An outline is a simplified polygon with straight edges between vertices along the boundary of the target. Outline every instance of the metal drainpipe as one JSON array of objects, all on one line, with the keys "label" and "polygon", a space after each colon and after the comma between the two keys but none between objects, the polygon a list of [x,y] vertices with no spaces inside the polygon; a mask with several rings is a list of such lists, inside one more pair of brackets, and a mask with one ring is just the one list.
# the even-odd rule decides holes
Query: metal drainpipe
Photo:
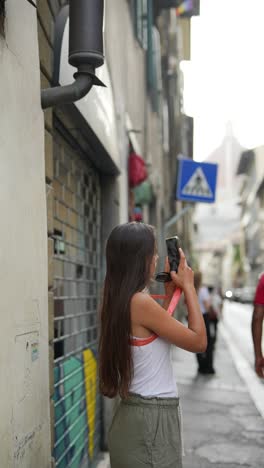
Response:
[{"label": "metal drainpipe", "polygon": [[83,97],[89,92],[93,85],[105,86],[96,76],[92,67],[88,65],[84,65],[79,67],[77,72],[74,75],[75,80],[72,84],[64,86],[59,86],[51,88],[43,89],[41,92],[41,105],[43,109],[57,105],[61,104],[65,104],[77,101]]},{"label": "metal drainpipe", "polygon": [[103,37],[102,30],[103,22],[104,0],[70,0],[69,5],[69,63],[78,70],[74,75],[75,81],[70,85],[48,88],[41,91],[41,105],[43,109],[61,104],[65,104],[77,101],[83,97],[89,92],[93,85],[106,86],[95,76],[95,69],[99,67],[104,63],[103,46]]}]

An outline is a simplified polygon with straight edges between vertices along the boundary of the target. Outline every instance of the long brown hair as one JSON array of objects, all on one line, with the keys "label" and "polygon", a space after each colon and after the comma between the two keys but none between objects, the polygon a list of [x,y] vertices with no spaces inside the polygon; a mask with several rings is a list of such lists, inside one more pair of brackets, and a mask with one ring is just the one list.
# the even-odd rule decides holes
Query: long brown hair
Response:
[{"label": "long brown hair", "polygon": [[106,248],[107,267],[101,312],[101,331],[99,345],[99,371],[100,389],[103,394],[111,398],[118,394],[123,398],[127,397],[133,373],[133,364],[130,344],[131,326],[130,305],[132,297],[135,293],[143,290],[149,282],[151,274],[150,269],[152,260],[155,253],[155,236],[153,227],[142,223],[133,222],[115,226],[109,237]]}]

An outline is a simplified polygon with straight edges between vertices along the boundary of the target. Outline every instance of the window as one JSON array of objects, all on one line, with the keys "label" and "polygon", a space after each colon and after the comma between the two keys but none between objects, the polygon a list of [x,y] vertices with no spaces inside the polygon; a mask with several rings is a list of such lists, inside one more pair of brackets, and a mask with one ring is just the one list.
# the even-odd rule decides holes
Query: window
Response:
[{"label": "window", "polygon": [[153,110],[159,113],[160,107],[160,100],[162,84],[161,81],[161,62],[160,39],[158,31],[153,25],[153,0],[134,0],[132,4],[135,29],[135,35],[143,49],[147,52],[146,56],[147,74],[147,86],[150,93]]},{"label": "window", "polygon": [[151,91],[151,97],[153,109],[154,111],[159,112],[161,103],[162,87],[161,57],[160,36],[158,31],[156,27],[152,26],[152,22],[150,22],[150,30],[151,38],[149,35],[149,40],[147,70],[148,86]]},{"label": "window", "polygon": [[135,16],[135,30],[136,36],[139,42],[144,49],[147,50],[148,46],[148,3],[153,0],[134,0]]}]

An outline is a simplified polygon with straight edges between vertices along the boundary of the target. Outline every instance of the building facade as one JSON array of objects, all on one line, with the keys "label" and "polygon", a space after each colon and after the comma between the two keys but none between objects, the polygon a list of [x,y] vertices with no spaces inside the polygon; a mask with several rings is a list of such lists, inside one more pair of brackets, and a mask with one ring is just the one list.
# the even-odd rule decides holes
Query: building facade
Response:
[{"label": "building facade", "polygon": [[[182,245],[190,262],[192,261],[192,240],[194,232],[192,219],[193,215],[193,207],[181,217],[182,210],[186,207],[186,203],[176,200],[176,190],[178,171],[178,158],[193,158],[193,119],[184,114],[183,99],[183,89],[184,85],[183,76],[180,65],[182,60],[191,60],[191,16],[199,14],[199,7],[198,2],[189,2],[189,10],[184,12],[183,2],[165,2],[159,1],[156,11],[156,22],[160,32],[161,42],[162,70],[163,93],[162,94],[164,142],[164,193],[165,197],[164,212],[164,223],[169,222],[176,214],[179,216],[175,222],[170,225],[165,235],[178,235],[182,241]],[[169,8],[173,5],[177,8]]]},{"label": "building facade", "polygon": [[49,406],[48,351],[48,278],[46,222],[45,165],[44,142],[44,120],[40,102],[40,81],[36,9],[29,3],[10,0],[1,5],[0,64],[0,100],[1,104],[0,125],[1,130],[0,157],[1,182],[0,187],[1,223],[1,287],[0,304],[1,318],[0,345],[1,367],[0,390],[0,408],[1,418],[0,431],[1,467],[11,467],[32,468],[40,465],[44,468],[50,467],[51,459]]},{"label": "building facade", "polygon": [[[55,467],[79,466],[83,463],[95,464],[102,449],[106,447],[105,432],[112,414],[113,402],[102,398],[98,390],[97,367],[98,319],[97,314],[105,268],[103,255],[107,238],[113,226],[129,220],[129,197],[131,190],[129,186],[128,162],[131,152],[135,152],[145,160],[152,189],[151,207],[143,202],[140,207],[143,221],[154,223],[159,233],[161,222],[161,208],[163,204],[162,180],[154,176],[162,173],[162,147],[159,109],[154,106],[155,91],[148,81],[148,72],[156,73],[156,63],[148,64],[153,32],[152,3],[117,1],[110,3],[106,1],[104,16],[105,63],[96,75],[106,84],[107,88],[94,88],[86,98],[72,105],[62,106],[46,111],[46,148],[49,162],[46,166],[46,176],[48,203],[49,286],[50,354],[50,390],[52,449]],[[67,7],[61,3],[40,1],[38,6],[39,43],[42,87],[49,87],[54,81],[54,69],[58,69],[55,43],[58,18]],[[62,85],[69,84],[74,71],[67,63],[67,21],[62,41],[58,75],[55,79]]]},{"label": "building facade", "polygon": [[263,213],[263,198],[264,176],[264,147],[261,146],[256,148],[242,152],[239,163],[237,172],[241,179],[241,188],[240,192],[241,200],[241,228],[243,236],[243,242],[242,247],[243,258],[244,282],[246,286],[255,287],[258,281],[258,277],[263,270],[264,256],[264,247],[263,238],[264,234]]},{"label": "building facade", "polygon": [[[61,0],[16,1],[0,2],[0,58],[1,128],[0,163],[2,182],[0,187],[3,229],[1,233],[1,258],[4,269],[0,307],[4,317],[1,333],[1,407],[2,423],[0,429],[1,463],[5,468],[18,467],[95,467],[106,444],[105,434],[112,414],[113,402],[102,397],[98,389],[98,363],[97,348],[99,333],[98,312],[105,269],[104,251],[107,238],[114,225],[127,221],[140,212],[141,219],[155,225],[160,249],[163,245],[164,223],[175,213],[176,203],[172,202],[176,173],[175,155],[181,151],[182,126],[174,133],[174,124],[180,125],[180,112],[175,111],[181,100],[180,86],[175,88],[174,107],[171,102],[172,92],[164,91],[164,62],[173,65],[179,49],[167,53],[160,21],[162,14],[168,15],[168,9],[151,0],[113,0],[105,2],[104,23],[105,62],[96,75],[108,86],[104,88],[95,87],[79,102],[41,110],[41,91],[57,85],[64,86],[73,81],[74,68],[68,64],[68,45],[69,23],[68,2]],[[147,195],[142,196],[129,185],[129,159],[132,153],[140,156],[147,169]],[[169,24],[174,24],[172,44],[177,33],[175,5],[171,5]]]},{"label": "building facade", "polygon": [[210,205],[200,204],[197,208],[195,214],[195,220],[197,224],[197,232],[195,236],[195,251],[197,262],[197,266],[202,270],[204,283],[211,286],[221,287],[224,293],[227,289],[240,286],[243,281],[241,267],[241,263],[238,251],[240,254],[242,243],[242,237],[240,223],[239,188],[240,184],[236,173],[242,147],[233,134],[232,128],[229,123],[226,128],[226,134],[221,144],[206,160],[207,163],[218,163],[216,202]]}]

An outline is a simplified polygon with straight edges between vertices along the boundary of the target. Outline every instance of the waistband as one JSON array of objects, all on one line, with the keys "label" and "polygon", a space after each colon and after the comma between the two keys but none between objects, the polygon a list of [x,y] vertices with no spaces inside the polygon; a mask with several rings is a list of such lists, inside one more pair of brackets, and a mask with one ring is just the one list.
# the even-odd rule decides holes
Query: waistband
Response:
[{"label": "waistband", "polygon": [[159,397],[146,397],[138,394],[130,393],[127,399],[122,399],[122,404],[142,406],[143,405],[150,406],[171,407],[179,407],[179,397],[171,397],[167,398]]}]

